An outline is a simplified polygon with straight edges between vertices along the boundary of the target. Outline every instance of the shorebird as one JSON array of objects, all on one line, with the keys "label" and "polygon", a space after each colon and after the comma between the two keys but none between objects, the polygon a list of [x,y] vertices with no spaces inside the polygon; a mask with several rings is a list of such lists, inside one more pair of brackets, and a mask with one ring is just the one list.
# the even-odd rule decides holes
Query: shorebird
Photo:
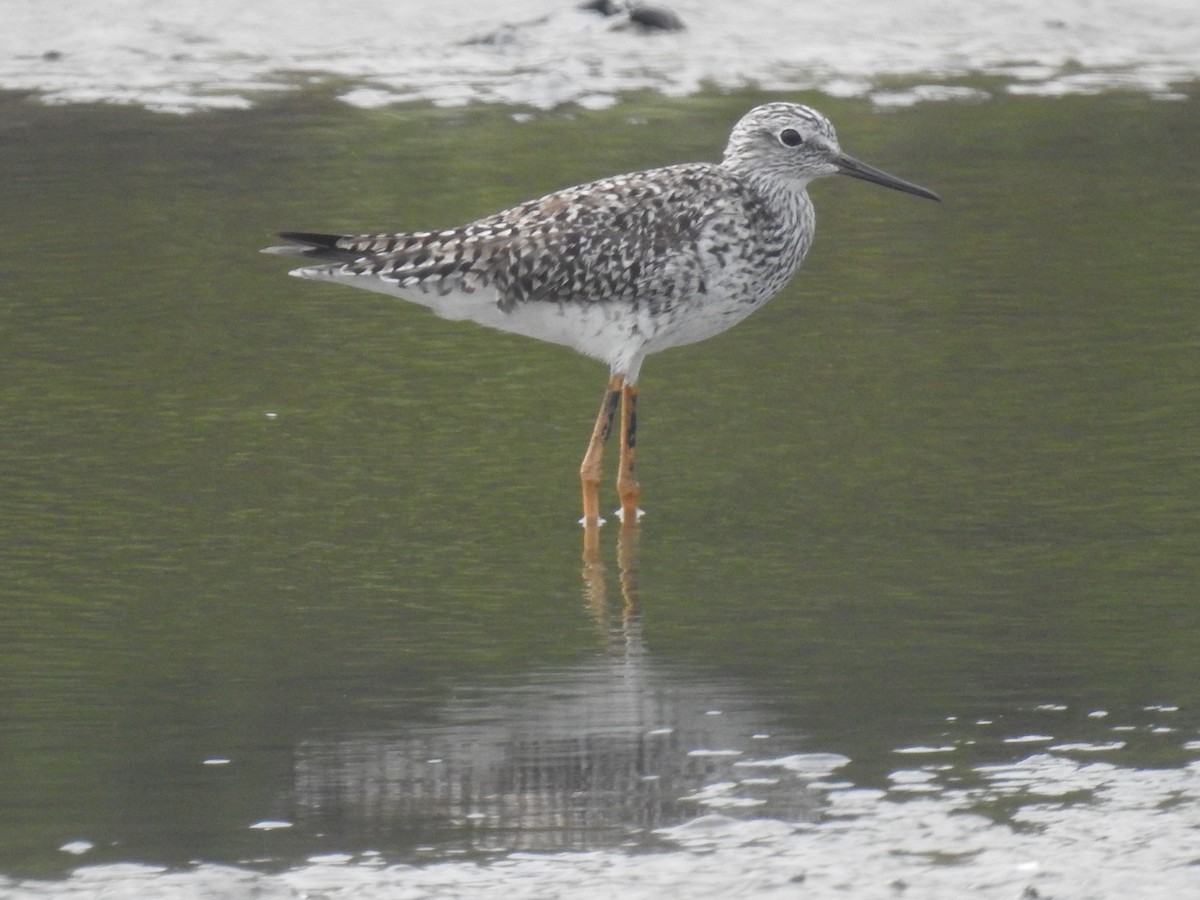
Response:
[{"label": "shorebird", "polygon": [[642,363],[649,354],[709,338],[735,325],[781,291],[799,268],[812,242],[816,218],[806,187],[813,179],[841,174],[937,201],[936,193],[872,167],[842,153],[833,125],[820,112],[796,103],[773,102],[752,109],[734,125],[721,162],[683,164],[611,177],[561,190],[454,229],[357,235],[281,232],[288,246],[266,248],[263,252],[308,257],[319,263],[292,270],[291,275],[377,291],[431,308],[438,315],[565,345],[608,364],[609,379],[580,470],[584,526],[598,526],[602,452],[620,405],[620,457],[617,480],[621,522],[637,523],[641,490],[635,474],[637,382]]}]

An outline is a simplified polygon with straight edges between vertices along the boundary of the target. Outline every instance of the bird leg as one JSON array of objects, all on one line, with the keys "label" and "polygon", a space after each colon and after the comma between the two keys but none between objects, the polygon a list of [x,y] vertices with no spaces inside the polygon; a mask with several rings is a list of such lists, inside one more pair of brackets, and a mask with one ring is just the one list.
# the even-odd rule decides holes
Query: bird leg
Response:
[{"label": "bird leg", "polygon": [[604,445],[609,436],[624,383],[624,375],[612,374],[609,380],[594,427],[589,444],[580,468],[582,488],[583,516],[581,523],[587,528],[593,528],[601,524],[598,494],[602,476],[601,465]]},{"label": "bird leg", "polygon": [[637,411],[637,386],[630,384],[624,384],[622,393],[621,438],[620,459],[617,478],[617,489],[621,504],[620,513],[621,520],[624,525],[636,525],[640,512],[638,508],[641,493],[635,470]]}]

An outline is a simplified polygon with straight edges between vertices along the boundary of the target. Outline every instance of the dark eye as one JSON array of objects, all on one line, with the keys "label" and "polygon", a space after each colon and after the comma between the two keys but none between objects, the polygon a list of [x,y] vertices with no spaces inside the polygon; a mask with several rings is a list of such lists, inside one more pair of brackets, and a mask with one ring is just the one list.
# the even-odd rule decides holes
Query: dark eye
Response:
[{"label": "dark eye", "polygon": [[795,147],[800,145],[803,141],[802,137],[796,130],[788,128],[784,130],[780,133],[779,138],[784,145],[790,147]]}]

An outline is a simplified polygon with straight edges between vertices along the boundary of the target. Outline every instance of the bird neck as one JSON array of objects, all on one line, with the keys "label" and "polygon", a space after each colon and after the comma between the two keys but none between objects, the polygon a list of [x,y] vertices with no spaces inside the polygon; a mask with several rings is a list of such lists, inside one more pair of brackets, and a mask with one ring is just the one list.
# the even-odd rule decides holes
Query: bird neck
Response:
[{"label": "bird neck", "polygon": [[784,177],[772,172],[765,172],[760,169],[747,171],[734,169],[747,188],[768,208],[781,218],[785,220],[795,221],[807,219],[812,215],[812,205],[806,189],[809,179],[799,179],[793,176]]}]

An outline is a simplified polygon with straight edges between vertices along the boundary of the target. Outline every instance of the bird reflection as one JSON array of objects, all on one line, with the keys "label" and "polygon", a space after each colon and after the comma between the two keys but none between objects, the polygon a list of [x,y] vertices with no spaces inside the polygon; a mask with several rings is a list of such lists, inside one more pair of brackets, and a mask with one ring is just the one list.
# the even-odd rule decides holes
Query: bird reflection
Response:
[{"label": "bird reflection", "polygon": [[[638,527],[615,528],[615,578],[605,562],[598,528],[585,529],[582,560],[584,610],[600,631],[603,650],[562,669],[530,669],[501,685],[459,687],[434,714],[414,721],[401,715],[377,728],[302,742],[296,751],[295,796],[298,823],[324,835],[411,851],[423,845],[433,853],[579,849],[655,842],[655,831],[708,813],[812,820],[822,799],[787,762],[797,758],[795,738],[770,734],[770,717],[757,690],[699,670],[655,661],[643,643],[641,611],[637,594]],[[388,701],[371,700],[376,709]]]}]

